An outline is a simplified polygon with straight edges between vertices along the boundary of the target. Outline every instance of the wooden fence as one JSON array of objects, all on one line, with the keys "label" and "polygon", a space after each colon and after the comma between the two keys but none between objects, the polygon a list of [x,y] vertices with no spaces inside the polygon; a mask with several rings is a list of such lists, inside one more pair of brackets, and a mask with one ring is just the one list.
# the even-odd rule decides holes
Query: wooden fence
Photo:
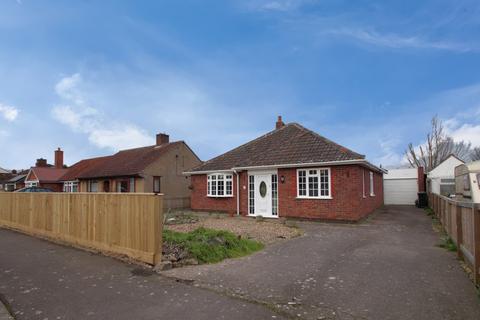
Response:
[{"label": "wooden fence", "polygon": [[118,253],[149,264],[156,264],[161,261],[162,243],[162,207],[163,195],[131,193],[0,193],[0,227],[12,228],[29,234],[41,236],[80,246],[92,248],[107,252]]},{"label": "wooden fence", "polygon": [[429,194],[430,207],[434,210],[435,214],[439,219],[448,235],[450,236],[457,246],[458,250],[458,256],[470,264],[473,270],[475,283],[480,285],[480,205],[467,202],[456,201],[447,197],[434,194]]}]

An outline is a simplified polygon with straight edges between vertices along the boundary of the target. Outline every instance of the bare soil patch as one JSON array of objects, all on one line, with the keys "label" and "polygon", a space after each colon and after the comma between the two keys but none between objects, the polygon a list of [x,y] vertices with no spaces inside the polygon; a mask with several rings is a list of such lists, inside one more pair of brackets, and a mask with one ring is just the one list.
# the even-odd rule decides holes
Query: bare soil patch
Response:
[{"label": "bare soil patch", "polygon": [[189,232],[201,227],[209,229],[224,230],[229,231],[244,238],[256,240],[266,245],[271,244],[275,242],[293,238],[301,235],[304,233],[293,224],[285,225],[283,220],[265,219],[259,219],[248,217],[231,217],[224,214],[206,213],[197,213],[189,211],[180,211],[169,214],[166,219],[165,228],[179,232]]}]

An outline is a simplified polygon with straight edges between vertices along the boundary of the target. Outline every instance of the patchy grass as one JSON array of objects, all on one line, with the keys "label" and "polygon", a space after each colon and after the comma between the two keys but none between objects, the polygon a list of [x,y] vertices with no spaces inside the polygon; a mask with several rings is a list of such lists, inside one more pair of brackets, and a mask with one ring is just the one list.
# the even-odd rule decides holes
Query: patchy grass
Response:
[{"label": "patchy grass", "polygon": [[164,230],[163,235],[163,241],[170,243],[176,244],[184,248],[196,259],[201,263],[215,263],[223,260],[227,258],[233,258],[245,256],[262,249],[264,245],[256,241],[242,238],[228,231],[199,228],[187,233],[178,232],[170,230]]},{"label": "patchy grass", "polygon": [[434,212],[432,208],[428,208],[428,207],[424,209],[427,215],[430,216],[434,216]]},{"label": "patchy grass", "polygon": [[457,251],[457,247],[453,240],[448,236],[445,236],[441,238],[441,243],[437,245],[439,246],[439,247],[447,249],[448,251],[455,252]]}]

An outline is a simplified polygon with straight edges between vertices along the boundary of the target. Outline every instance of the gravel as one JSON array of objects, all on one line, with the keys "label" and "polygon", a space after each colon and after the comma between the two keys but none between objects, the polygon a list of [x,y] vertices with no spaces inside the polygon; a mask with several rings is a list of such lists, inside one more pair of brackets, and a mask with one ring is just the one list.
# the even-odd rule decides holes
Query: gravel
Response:
[{"label": "gravel", "polygon": [[[258,241],[264,244],[270,244],[275,242],[293,238],[302,235],[302,231],[298,228],[284,225],[281,220],[256,219],[249,217],[231,217],[219,214],[212,216],[207,214],[185,213],[177,214],[176,220],[189,222],[183,223],[167,224],[165,227],[170,230],[181,232],[189,232],[201,227],[212,229],[229,231],[240,236]],[[185,216],[192,216],[196,219],[185,218]]]}]

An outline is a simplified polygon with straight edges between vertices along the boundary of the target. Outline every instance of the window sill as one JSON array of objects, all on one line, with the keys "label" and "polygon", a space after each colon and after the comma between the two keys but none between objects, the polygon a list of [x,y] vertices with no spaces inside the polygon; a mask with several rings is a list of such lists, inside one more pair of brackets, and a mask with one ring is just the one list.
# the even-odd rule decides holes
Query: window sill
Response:
[{"label": "window sill", "polygon": [[233,198],[233,195],[207,195],[208,198]]},{"label": "window sill", "polygon": [[330,196],[331,197],[309,197],[301,196],[297,196],[296,199],[305,200],[330,200],[334,198]]}]

